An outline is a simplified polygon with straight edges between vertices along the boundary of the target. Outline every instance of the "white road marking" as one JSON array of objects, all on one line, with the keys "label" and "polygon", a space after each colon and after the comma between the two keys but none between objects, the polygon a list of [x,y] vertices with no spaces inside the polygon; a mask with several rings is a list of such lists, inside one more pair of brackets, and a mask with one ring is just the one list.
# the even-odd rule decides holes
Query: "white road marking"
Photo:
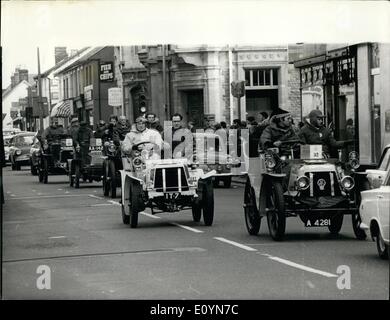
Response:
[{"label": "white road marking", "polygon": [[106,199],[105,198],[90,194],[87,196],[94,198],[102,200]]},{"label": "white road marking", "polygon": [[8,191],[5,193],[9,194],[12,192]]},{"label": "white road marking", "polygon": [[49,239],[57,239],[66,238],[66,236],[51,236],[53,237],[49,237]]},{"label": "white road marking", "polygon": [[40,196],[39,199],[37,197],[37,196],[20,197],[9,199],[10,200],[24,200],[33,199],[39,200],[43,198],[54,198],[71,197],[82,197],[86,195],[66,195],[60,194],[58,195],[52,195],[44,196]]},{"label": "white road marking", "polygon": [[9,195],[12,197],[16,197],[16,195],[14,194]]},{"label": "white road marking", "polygon": [[205,232],[194,228],[193,228],[183,225],[173,222],[169,222],[174,225],[190,231],[197,233],[203,233]]},{"label": "white road marking", "polygon": [[41,193],[36,194],[39,196],[43,194]]},{"label": "white road marking", "polygon": [[62,191],[63,189],[58,188],[57,190]]},{"label": "white road marking", "polygon": [[157,216],[144,212],[139,212],[142,214],[148,217],[155,219],[161,219],[161,217]]},{"label": "white road marking", "polygon": [[120,205],[118,206],[122,205],[118,202],[113,200],[109,200],[106,202],[108,202],[115,205]]},{"label": "white road marking", "polygon": [[277,257],[271,256],[267,254],[261,254],[268,257],[269,259],[285,264],[295,268],[310,272],[314,273],[327,277],[338,277],[337,275],[320,270],[316,269],[303,265],[284,259]]},{"label": "white road marking", "polygon": [[110,206],[113,204],[108,203],[105,203],[101,204],[97,204],[91,205],[91,207],[106,206]]},{"label": "white road marking", "polygon": [[219,241],[227,243],[240,248],[249,251],[256,251],[258,250],[251,247],[241,244],[237,242],[233,241],[220,237],[214,237],[214,239],[219,240]]}]

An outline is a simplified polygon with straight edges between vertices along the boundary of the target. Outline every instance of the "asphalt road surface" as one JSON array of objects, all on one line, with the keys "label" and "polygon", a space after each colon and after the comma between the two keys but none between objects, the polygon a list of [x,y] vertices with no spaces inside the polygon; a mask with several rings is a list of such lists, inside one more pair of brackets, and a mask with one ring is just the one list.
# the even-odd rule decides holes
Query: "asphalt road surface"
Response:
[{"label": "asphalt road surface", "polygon": [[[5,202],[3,206],[3,282],[2,293],[4,299],[225,299],[389,299],[389,262],[380,259],[377,255],[375,243],[370,240],[360,241],[355,239],[352,229],[350,216],[346,216],[340,235],[332,237],[327,228],[305,228],[299,218],[287,219],[286,236],[284,242],[275,242],[269,237],[266,219],[262,220],[259,236],[250,236],[246,230],[242,205],[244,186],[236,183],[231,189],[215,188],[215,211],[214,224],[210,227],[192,221],[191,211],[151,216],[147,211],[139,216],[139,225],[137,229],[132,229],[122,223],[119,199],[103,198],[101,183],[82,183],[80,189],[72,189],[68,185],[66,176],[49,176],[49,184],[40,184],[36,176],[32,176],[26,166],[20,171],[12,171],[8,167],[3,170]],[[45,284],[51,289],[38,289],[41,275],[51,275]]]}]

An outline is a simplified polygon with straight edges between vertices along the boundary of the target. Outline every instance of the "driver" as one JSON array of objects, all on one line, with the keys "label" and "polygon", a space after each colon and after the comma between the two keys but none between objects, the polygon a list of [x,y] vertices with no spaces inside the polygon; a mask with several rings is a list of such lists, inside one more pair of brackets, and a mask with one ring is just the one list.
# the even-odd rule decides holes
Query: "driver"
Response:
[{"label": "driver", "polygon": [[151,129],[146,128],[147,119],[141,116],[136,119],[135,126],[130,132],[126,134],[125,138],[122,144],[122,151],[125,153],[130,153],[134,145],[144,142],[146,143],[149,142],[154,144],[158,146],[160,150],[154,150],[154,156],[160,159],[159,151],[160,151],[164,143],[160,134],[158,131]]},{"label": "driver", "polygon": [[343,141],[336,141],[332,135],[331,130],[324,126],[324,119],[325,117],[320,110],[314,109],[309,114],[309,122],[306,121],[305,125],[300,129],[299,134],[300,138],[307,144],[321,144],[323,147],[323,152],[329,154],[330,148],[340,148],[344,147],[347,143],[353,143],[353,140]]},{"label": "driver", "polygon": [[280,148],[280,154],[283,155],[289,154],[290,152],[287,145],[285,147],[282,143],[283,141],[294,140],[300,140],[299,136],[295,132],[292,126],[291,118],[292,118],[290,113],[282,109],[278,109],[271,115],[270,124],[264,130],[260,138],[260,148],[264,149],[276,147]]},{"label": "driver", "polygon": [[62,135],[66,134],[66,132],[63,127],[59,126],[58,125],[58,118],[54,117],[53,116],[50,120],[50,126],[44,130],[43,134],[42,135],[42,140],[45,142],[50,142],[54,139],[56,135]]}]

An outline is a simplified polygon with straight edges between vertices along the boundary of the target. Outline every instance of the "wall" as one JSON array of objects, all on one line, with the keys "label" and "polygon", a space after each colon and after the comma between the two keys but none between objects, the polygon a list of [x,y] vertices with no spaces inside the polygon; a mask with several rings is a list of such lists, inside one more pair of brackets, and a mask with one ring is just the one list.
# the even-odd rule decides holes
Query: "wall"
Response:
[{"label": "wall", "polygon": [[[12,102],[17,102],[20,100],[19,99],[27,97],[28,94],[27,89],[30,85],[25,81],[23,81],[16,85],[9,94],[2,98],[2,113],[6,113],[7,114],[4,119],[3,122],[3,128],[12,126],[12,120],[10,116],[10,111],[12,106]],[[10,123],[9,125],[7,124]]]}]

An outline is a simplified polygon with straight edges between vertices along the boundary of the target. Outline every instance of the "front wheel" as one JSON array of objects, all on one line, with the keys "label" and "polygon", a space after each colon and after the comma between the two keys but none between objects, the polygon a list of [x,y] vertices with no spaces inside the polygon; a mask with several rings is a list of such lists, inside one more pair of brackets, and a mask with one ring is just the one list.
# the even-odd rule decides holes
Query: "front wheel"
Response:
[{"label": "front wheel", "polygon": [[330,219],[330,225],[328,228],[331,234],[336,235],[340,232],[343,223],[343,219],[344,215],[341,213],[337,213],[336,215],[331,218]]},{"label": "front wheel", "polygon": [[46,184],[48,183],[48,169],[49,171],[48,165],[48,161],[45,157],[44,162],[43,177],[43,183]]},{"label": "front wheel", "polygon": [[142,189],[141,185],[133,183],[131,183],[130,188],[130,197],[129,197],[131,201],[129,205],[129,223],[131,228],[136,228],[138,225],[138,217],[140,209],[140,199],[142,196]]},{"label": "front wheel", "polygon": [[204,183],[203,188],[202,199],[203,219],[206,226],[211,226],[213,222],[214,214],[214,200],[213,185],[210,179]]},{"label": "front wheel", "polygon": [[116,188],[117,184],[115,162],[113,161],[109,161],[109,168],[110,186],[109,193],[111,198],[116,198]]},{"label": "front wheel", "polygon": [[378,254],[381,259],[388,259],[389,257],[389,245],[386,244],[380,232],[381,231],[379,231],[377,236],[375,237]]},{"label": "front wheel", "polygon": [[361,220],[360,214],[358,213],[353,213],[352,216],[352,222],[353,230],[355,235],[358,240],[365,240],[367,236],[366,232],[360,228]]},{"label": "front wheel", "polygon": [[74,186],[76,188],[80,188],[80,179],[81,177],[80,166],[77,162],[77,164],[75,164],[75,169]]},{"label": "front wheel", "polygon": [[255,192],[252,186],[248,183],[245,189],[244,202],[244,207],[245,221],[248,233],[251,235],[257,235],[260,229],[261,223],[261,218],[259,212],[257,208],[255,196]]},{"label": "front wheel", "polygon": [[275,241],[279,241],[283,240],[285,233],[286,221],[285,210],[285,206],[283,194],[283,190],[282,183],[277,181],[272,181],[269,187],[267,199],[267,221],[270,235]]}]

